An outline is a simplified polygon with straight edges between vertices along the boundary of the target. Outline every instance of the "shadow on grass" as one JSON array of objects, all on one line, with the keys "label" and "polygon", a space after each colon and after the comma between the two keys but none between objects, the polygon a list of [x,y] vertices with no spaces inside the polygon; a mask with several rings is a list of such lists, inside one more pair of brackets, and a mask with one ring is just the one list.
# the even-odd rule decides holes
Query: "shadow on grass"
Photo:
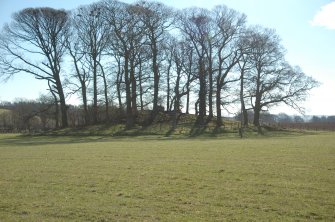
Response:
[{"label": "shadow on grass", "polygon": [[[204,120],[199,116],[195,122],[190,132],[190,137],[195,137],[203,135],[207,133],[210,136],[214,136],[216,135],[215,131],[211,131],[209,124],[210,124],[213,118],[212,116],[209,116]],[[209,131],[211,132],[208,132]]]},{"label": "shadow on grass", "polygon": [[122,141],[133,142],[135,143],[139,141],[152,141],[183,140],[194,140],[198,139],[202,140],[207,139],[213,139],[212,134],[205,134],[196,136],[184,135],[178,135],[166,136],[165,134],[161,134],[145,133],[141,132],[141,129],[137,129],[132,132],[124,132],[124,136],[121,132],[117,134],[111,135],[63,135],[59,134],[55,135],[25,135],[5,136],[0,139],[0,148],[7,147],[7,148],[12,147],[38,146],[48,145],[67,144],[93,143],[102,142],[120,142]]},{"label": "shadow on grass", "polygon": [[180,119],[183,114],[181,113],[177,114],[179,113],[174,113],[174,120],[172,121],[170,129],[166,132],[165,136],[168,137],[169,137],[174,133],[175,133],[177,127],[179,123]]},{"label": "shadow on grass", "polygon": [[[228,131],[223,127],[219,127],[209,126],[209,121],[207,121],[202,125],[192,124],[194,125],[184,125],[182,126],[190,130],[189,133],[178,133],[177,127],[179,122],[180,115],[177,119],[177,124],[165,125],[158,125],[153,128],[147,127],[137,127],[127,130],[123,127],[117,126],[95,126],[90,128],[78,129],[68,129],[61,131],[49,132],[36,135],[0,135],[0,147],[15,147],[34,146],[58,144],[67,144],[99,142],[124,141],[130,141],[169,140],[205,139],[222,138],[233,138],[240,139],[238,132],[232,131]],[[307,131],[278,130],[266,128],[262,129],[265,131],[264,135],[258,135],[256,128],[249,128],[244,129],[243,138],[251,139],[287,137],[290,136],[317,135],[323,132]],[[110,127],[114,127],[111,131]]]},{"label": "shadow on grass", "polygon": [[15,135],[17,136],[13,136],[6,138],[4,138],[0,140],[0,147],[7,147],[28,146],[36,146],[52,144],[68,144],[81,143],[98,142],[102,142],[107,141],[107,137],[101,136],[63,136],[57,135],[49,136],[51,135],[45,136],[41,136],[21,135]]}]

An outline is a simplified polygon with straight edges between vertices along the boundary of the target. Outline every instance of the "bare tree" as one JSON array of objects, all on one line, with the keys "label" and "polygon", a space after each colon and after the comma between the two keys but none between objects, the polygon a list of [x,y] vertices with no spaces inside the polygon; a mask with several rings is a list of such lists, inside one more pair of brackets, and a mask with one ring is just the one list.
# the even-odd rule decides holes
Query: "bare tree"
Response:
[{"label": "bare tree", "polygon": [[172,54],[172,60],[174,63],[174,67],[175,71],[174,80],[175,84],[174,85],[174,92],[173,101],[172,99],[174,106],[174,127],[176,126],[177,122],[177,116],[181,111],[182,105],[181,104],[182,97],[189,94],[189,86],[193,79],[190,79],[189,75],[187,73],[187,63],[185,62],[188,58],[188,47],[186,42],[182,41],[175,40],[173,46],[171,46]]},{"label": "bare tree", "polygon": [[84,113],[85,124],[89,124],[88,102],[87,95],[87,91],[91,78],[90,74],[91,72],[91,67],[88,61],[87,56],[85,49],[84,44],[80,39],[78,35],[80,34],[76,31],[79,29],[77,21],[78,17],[75,13],[72,13],[71,24],[71,33],[67,41],[67,47],[69,54],[72,59],[75,71],[73,75],[69,76],[75,79],[79,82],[79,86],[75,81],[71,81],[71,83],[75,88],[73,89],[74,93],[80,91],[81,96],[83,105]]},{"label": "bare tree", "polygon": [[210,22],[209,11],[201,8],[190,8],[192,9],[187,9],[182,12],[180,20],[179,29],[181,30],[181,34],[184,35],[186,40],[191,42],[193,47],[196,54],[198,66],[197,71],[197,75],[199,82],[199,91],[198,95],[199,99],[199,110],[197,122],[198,125],[203,125],[205,122],[206,111],[207,103],[206,105],[207,87],[207,76],[208,74],[206,65],[207,63],[207,39],[210,27]]},{"label": "bare tree", "polygon": [[245,85],[244,87],[245,81],[245,75],[249,68],[248,69],[248,64],[246,59],[246,55],[242,53],[242,55],[238,63],[239,68],[240,72],[240,85],[239,92],[241,107],[241,126],[246,127],[248,126],[248,121],[249,123],[247,110],[245,102],[245,95],[244,91]]},{"label": "bare tree", "polygon": [[217,126],[222,126],[222,116],[221,111],[222,103],[221,92],[228,84],[236,81],[239,79],[232,75],[233,73],[233,69],[239,61],[241,57],[241,52],[237,44],[241,34],[244,30],[245,25],[246,21],[246,16],[224,6],[217,6],[212,12],[213,15],[215,34],[214,33],[216,53],[217,57],[216,56],[217,65],[215,74],[216,82],[216,102]]},{"label": "bare tree", "polygon": [[145,30],[143,24],[138,17],[141,10],[140,6],[129,5],[115,1],[105,1],[105,4],[107,12],[105,19],[110,25],[112,32],[113,37],[110,44],[113,44],[113,48],[117,50],[118,55],[122,56],[123,66],[123,70],[125,86],[126,96],[126,111],[127,117],[126,124],[127,128],[131,128],[135,122],[135,115],[134,111],[136,108],[136,94],[135,63],[138,52],[140,52],[141,45],[143,45],[144,34]]},{"label": "bare tree", "polygon": [[292,68],[284,59],[284,50],[280,43],[279,37],[275,33],[273,30],[265,29],[257,26],[249,36],[250,40],[250,47],[249,58],[252,68],[249,74],[251,77],[247,87],[250,95],[251,104],[254,112],[254,125],[260,128],[260,111],[269,109],[269,107],[284,103],[298,110],[302,111],[300,102],[305,100],[309,91],[318,85],[318,82],[312,78],[307,76],[298,68]]},{"label": "bare tree", "polygon": [[139,17],[143,23],[146,29],[146,35],[151,52],[151,61],[153,77],[154,82],[153,87],[153,112],[152,121],[158,110],[159,92],[160,78],[161,70],[162,66],[159,59],[160,55],[162,57],[163,53],[161,52],[160,48],[167,35],[166,34],[173,23],[173,10],[170,8],[160,3],[156,2],[143,1],[139,1],[136,5],[140,11]]},{"label": "bare tree", "polygon": [[[90,5],[81,7],[75,11],[77,18],[73,19],[74,28],[77,33],[77,35],[81,42],[81,47],[89,61],[90,67],[92,72],[93,84],[93,123],[98,123],[98,77],[100,73],[104,81],[104,88],[106,92],[107,86],[106,76],[101,63],[103,53],[106,49],[109,43],[110,33],[110,27],[103,14],[104,12],[103,3],[95,3]],[[106,109],[106,117],[108,117],[108,99],[105,95]],[[107,92],[103,93],[106,95]]]},{"label": "bare tree", "polygon": [[194,51],[195,51],[191,44],[183,40],[185,49],[184,47],[185,52],[183,56],[185,57],[184,63],[183,68],[184,66],[184,71],[187,76],[186,79],[186,86],[185,84],[186,90],[186,114],[189,114],[190,106],[191,87],[192,83],[196,78],[197,77],[196,72],[197,68],[196,61],[196,56],[194,56]]},{"label": "bare tree", "polygon": [[[244,127],[248,124],[248,109],[253,109],[254,117],[254,125],[259,127],[261,112],[281,103],[286,104],[302,112],[301,102],[305,100],[310,90],[319,84],[313,79],[305,75],[299,67],[292,67],[284,59],[284,50],[280,43],[279,38],[274,31],[259,27],[245,28],[246,16],[224,6],[217,6],[212,11],[201,8],[188,8],[178,12],[158,2],[140,1],[129,5],[115,0],[101,0],[100,2],[80,7],[72,12],[71,17],[66,11],[47,8],[28,8],[14,14],[12,23],[4,27],[0,39],[0,66],[3,78],[22,72],[32,74],[38,79],[46,80],[55,105],[56,123],[61,116],[61,127],[68,126],[68,115],[71,111],[73,125],[84,122],[79,114],[82,110],[67,110],[64,93],[64,76],[60,76],[62,60],[71,61],[73,74],[69,76],[72,93],[80,92],[82,98],[85,124],[91,123],[95,124],[102,119],[98,110],[99,101],[105,101],[106,121],[109,117],[109,108],[116,102],[120,111],[126,110],[126,128],[135,126],[139,106],[141,110],[152,105],[152,111],[148,122],[152,122],[159,111],[162,104],[166,104],[166,109],[177,113],[183,108],[185,95],[186,99],[186,114],[190,111],[191,95],[198,95],[195,99],[196,124],[203,126],[211,119],[216,113],[216,123],[219,128],[222,124],[222,109],[228,109],[230,104],[236,100],[240,101]],[[89,117],[89,105],[91,98],[93,102],[92,122]]]},{"label": "bare tree", "polygon": [[241,35],[237,44],[241,54],[240,58],[238,62],[238,69],[240,73],[240,80],[239,93],[241,109],[241,126],[246,127],[248,126],[249,122],[248,114],[248,110],[253,109],[251,108],[247,108],[246,99],[247,98],[249,98],[245,91],[247,85],[250,80],[250,71],[252,68],[252,64],[250,61],[250,54],[252,51],[251,44],[253,32],[253,30],[246,29],[242,35]]},{"label": "bare tree", "polygon": [[[171,84],[172,76],[173,68],[172,70],[173,62],[173,57],[174,51],[173,49],[175,45],[174,45],[175,43],[174,38],[170,37],[167,45],[167,49],[165,50],[166,54],[166,71],[166,109],[167,111],[171,111],[172,110],[171,91]],[[173,50],[168,50],[171,49]]]},{"label": "bare tree", "polygon": [[114,38],[113,32],[111,31],[112,38],[111,36],[110,40],[110,44],[109,42],[107,49],[108,51],[107,53],[110,57],[110,61],[111,65],[110,67],[115,74],[111,77],[112,85],[115,87],[117,100],[119,109],[119,111],[122,111],[124,107],[123,108],[124,105],[122,100],[125,89],[124,74],[124,69],[123,65],[124,61],[123,55],[121,47],[118,47],[117,38]]},{"label": "bare tree", "polygon": [[0,44],[1,56],[0,64],[4,74],[12,75],[21,72],[28,73],[34,75],[36,79],[47,80],[51,85],[52,90],[56,93],[60,103],[62,127],[68,127],[67,116],[67,108],[61,78],[61,64],[65,51],[66,40],[69,28],[68,21],[68,13],[63,10],[57,10],[50,8],[27,8],[19,12],[14,13],[12,22],[4,27],[1,36]]}]

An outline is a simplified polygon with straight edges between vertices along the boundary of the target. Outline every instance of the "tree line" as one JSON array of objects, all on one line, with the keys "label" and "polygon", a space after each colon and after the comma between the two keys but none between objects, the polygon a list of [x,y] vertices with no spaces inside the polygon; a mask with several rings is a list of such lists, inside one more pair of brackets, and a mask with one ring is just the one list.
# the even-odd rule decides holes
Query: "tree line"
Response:
[{"label": "tree line", "polygon": [[[13,102],[0,101],[0,133],[27,132],[43,132],[54,129],[59,127],[60,123],[59,122],[57,113],[55,109],[53,98],[50,96],[43,95],[36,100],[17,99]],[[299,115],[290,116],[284,113],[274,114],[266,112],[262,112],[260,116],[260,121],[264,127],[265,126],[278,129],[283,128],[294,129],[317,130],[335,130],[335,116],[307,116],[303,117]],[[83,107],[70,105],[67,112],[68,116],[68,123],[70,127],[83,127],[86,123],[83,114]],[[118,107],[113,107],[112,105],[110,112],[111,113],[110,122],[114,124],[123,124],[124,113],[120,113]],[[241,113],[239,113],[232,118],[230,118],[229,125],[224,126],[224,130],[228,127],[233,128],[240,126],[237,121],[241,121]],[[173,116],[165,115],[161,115],[156,119],[156,123],[166,123],[169,121],[173,120]],[[194,121],[185,115],[182,123],[178,122],[178,126],[189,126]],[[254,114],[252,111],[248,111],[248,116],[249,120],[253,120]],[[143,122],[145,121],[146,116],[142,114],[138,121]],[[103,106],[99,106],[101,115],[104,111]],[[104,119],[104,116],[99,116],[100,119]],[[88,110],[92,113],[92,108]]]},{"label": "tree line", "polygon": [[66,98],[68,94],[76,94],[80,96],[85,124],[95,124],[109,121],[111,117],[110,107],[116,107],[125,113],[125,123],[127,128],[133,127],[139,111],[151,110],[148,123],[152,122],[162,109],[176,113],[183,110],[187,113],[194,112],[197,116],[196,124],[203,125],[209,120],[215,118],[217,126],[222,126],[222,110],[229,110],[232,104],[240,104],[243,127],[248,125],[248,111],[253,110],[253,125],[260,126],[260,116],[262,112],[283,103],[302,112],[301,102],[306,99],[310,90],[318,86],[318,82],[303,72],[299,67],[290,65],[285,59],[285,51],[275,31],[264,27],[247,25],[247,16],[224,5],[217,6],[210,10],[195,7],[178,10],[158,2],[144,1],[128,4],[114,0],[104,0],[69,11],[47,8],[27,8],[13,14],[12,21],[2,29],[0,37],[0,60],[1,76],[6,79],[17,73],[25,73],[33,75],[47,84],[55,105],[56,115],[60,117],[60,127],[67,127],[69,122]]}]

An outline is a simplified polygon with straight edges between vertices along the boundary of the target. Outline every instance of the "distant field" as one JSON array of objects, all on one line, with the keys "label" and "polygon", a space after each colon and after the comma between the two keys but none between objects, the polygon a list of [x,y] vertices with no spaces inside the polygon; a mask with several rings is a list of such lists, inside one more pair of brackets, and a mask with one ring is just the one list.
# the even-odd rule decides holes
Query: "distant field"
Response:
[{"label": "distant field", "polygon": [[135,138],[85,137],[26,137],[14,135],[0,135],[0,221],[312,221],[316,220],[335,221],[335,133],[323,133],[314,135],[286,136],[267,138],[258,138],[240,139],[234,138],[198,139]]}]

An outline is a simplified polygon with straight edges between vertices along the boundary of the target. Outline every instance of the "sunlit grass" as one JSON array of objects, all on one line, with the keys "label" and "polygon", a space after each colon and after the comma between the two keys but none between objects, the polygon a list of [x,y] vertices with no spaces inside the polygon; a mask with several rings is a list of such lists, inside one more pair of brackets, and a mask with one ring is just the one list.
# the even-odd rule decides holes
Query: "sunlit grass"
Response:
[{"label": "sunlit grass", "polygon": [[1,109],[0,107],[0,115],[6,113],[10,113],[10,110],[6,109]]},{"label": "sunlit grass", "polygon": [[25,137],[14,135],[0,137],[0,221],[311,221],[316,220],[335,221],[335,133],[324,133],[315,135],[287,136],[267,138],[238,139],[234,138],[215,139],[203,138],[191,139],[147,138],[143,137],[131,138],[114,138],[98,136],[76,137]]}]

